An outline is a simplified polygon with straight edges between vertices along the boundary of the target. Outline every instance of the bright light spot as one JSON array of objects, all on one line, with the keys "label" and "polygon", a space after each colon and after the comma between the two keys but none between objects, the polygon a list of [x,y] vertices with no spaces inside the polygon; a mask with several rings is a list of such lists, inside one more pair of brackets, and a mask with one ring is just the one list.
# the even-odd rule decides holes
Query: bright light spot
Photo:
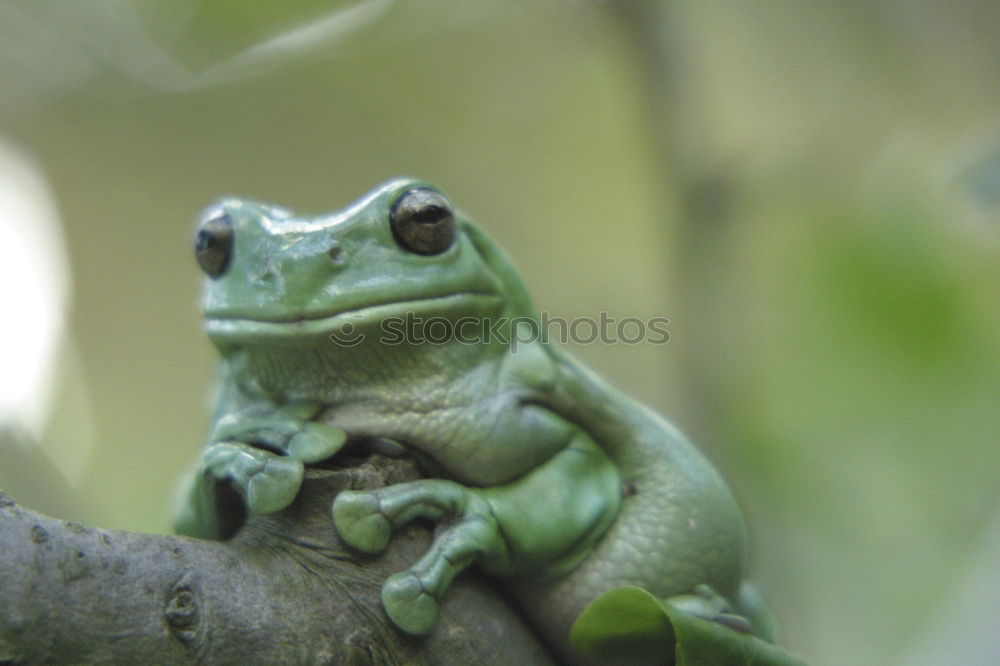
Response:
[{"label": "bright light spot", "polygon": [[65,327],[68,296],[68,267],[55,205],[44,179],[30,161],[0,140],[0,306],[2,313],[0,334],[0,424],[18,428],[38,440],[43,432],[50,409],[55,359]]}]

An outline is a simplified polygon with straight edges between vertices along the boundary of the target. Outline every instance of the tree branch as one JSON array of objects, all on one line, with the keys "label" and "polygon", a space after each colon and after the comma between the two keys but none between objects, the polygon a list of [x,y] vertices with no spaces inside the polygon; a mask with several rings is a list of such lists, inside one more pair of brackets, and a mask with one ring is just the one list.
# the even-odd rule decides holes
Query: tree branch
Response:
[{"label": "tree branch", "polygon": [[17,506],[7,494],[0,494],[0,665],[36,663],[205,663],[402,664],[406,663],[551,664],[551,659],[523,622],[488,583],[472,574],[459,577],[443,605],[438,628],[424,640],[396,632],[382,611],[379,589],[384,579],[414,562],[430,544],[430,532],[421,525],[399,531],[386,554],[373,559],[350,551],[338,538],[329,512],[333,497],[342,489],[369,489],[420,477],[412,461],[372,457],[360,465],[343,469],[309,469],[296,503],[274,516],[251,517],[233,539],[224,542],[96,529],[53,519]]}]

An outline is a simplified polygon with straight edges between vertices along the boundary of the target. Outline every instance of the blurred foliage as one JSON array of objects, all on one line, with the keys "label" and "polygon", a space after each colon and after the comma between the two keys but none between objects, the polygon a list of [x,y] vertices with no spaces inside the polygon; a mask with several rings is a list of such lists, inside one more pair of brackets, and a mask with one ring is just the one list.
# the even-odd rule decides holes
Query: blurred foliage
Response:
[{"label": "blurred foliage", "polygon": [[[642,25],[622,21],[615,4],[544,0],[468,3],[452,0],[279,3],[180,1],[75,3],[35,0],[0,4],[0,134],[34,156],[50,181],[63,221],[74,283],[68,346],[75,360],[59,373],[51,425],[38,446],[51,454],[92,428],[96,441],[85,472],[73,488],[28,444],[4,435],[0,482],[24,503],[68,519],[127,529],[165,531],[171,486],[201,445],[215,355],[199,329],[196,301],[199,277],[188,246],[193,214],[221,194],[244,195],[315,213],[340,207],[388,176],[411,173],[437,183],[510,251],[542,309],[558,316],[671,317],[671,342],[664,346],[592,345],[573,348],[592,367],[688,429],[723,471],[744,503],[754,536],[753,576],[771,599],[785,646],[816,664],[915,663],[909,646],[932,625],[941,642],[967,645],[971,618],[939,613],[957,587],[976,590],[969,573],[997,527],[1000,468],[1000,197],[996,197],[1000,94],[1000,7],[991,2],[762,3],[675,2],[667,15],[673,79],[656,80],[640,42]],[[686,219],[684,171],[722,184],[724,206],[713,226]],[[1000,653],[996,632],[980,616],[979,654]],[[671,123],[675,144],[665,158],[653,137],[660,123]],[[995,576],[980,592],[997,597]],[[649,102],[664,85],[661,107]]]}]

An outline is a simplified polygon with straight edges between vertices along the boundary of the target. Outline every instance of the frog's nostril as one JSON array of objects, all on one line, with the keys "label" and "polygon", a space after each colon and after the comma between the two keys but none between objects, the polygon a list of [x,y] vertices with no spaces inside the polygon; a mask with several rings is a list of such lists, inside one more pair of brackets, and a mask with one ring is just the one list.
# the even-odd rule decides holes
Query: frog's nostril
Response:
[{"label": "frog's nostril", "polygon": [[337,265],[343,264],[344,260],[344,250],[339,244],[333,243],[327,251],[327,254],[333,263]]},{"label": "frog's nostril", "polygon": [[251,282],[256,284],[265,285],[269,285],[274,283],[277,281],[277,277],[274,271],[268,269],[252,276],[251,277]]}]

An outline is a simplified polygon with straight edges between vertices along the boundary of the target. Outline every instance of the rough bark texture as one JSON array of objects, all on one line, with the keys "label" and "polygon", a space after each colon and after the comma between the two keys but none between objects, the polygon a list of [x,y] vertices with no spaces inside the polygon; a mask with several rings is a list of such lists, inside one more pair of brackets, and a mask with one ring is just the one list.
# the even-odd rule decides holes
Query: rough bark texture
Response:
[{"label": "rough bark texture", "polygon": [[0,665],[45,663],[384,664],[548,664],[553,662],[525,625],[490,584],[472,573],[459,577],[443,605],[439,625],[431,636],[421,640],[403,635],[392,627],[381,608],[380,587],[386,577],[415,561],[429,544],[430,532],[422,525],[399,531],[387,553],[374,559],[355,554],[338,539],[329,511],[333,497],[344,488],[371,488],[419,477],[412,462],[375,457],[348,469],[310,469],[297,501],[285,511],[268,517],[251,517],[231,540],[224,542],[96,529],[47,517],[16,505],[8,495],[0,492]]}]

